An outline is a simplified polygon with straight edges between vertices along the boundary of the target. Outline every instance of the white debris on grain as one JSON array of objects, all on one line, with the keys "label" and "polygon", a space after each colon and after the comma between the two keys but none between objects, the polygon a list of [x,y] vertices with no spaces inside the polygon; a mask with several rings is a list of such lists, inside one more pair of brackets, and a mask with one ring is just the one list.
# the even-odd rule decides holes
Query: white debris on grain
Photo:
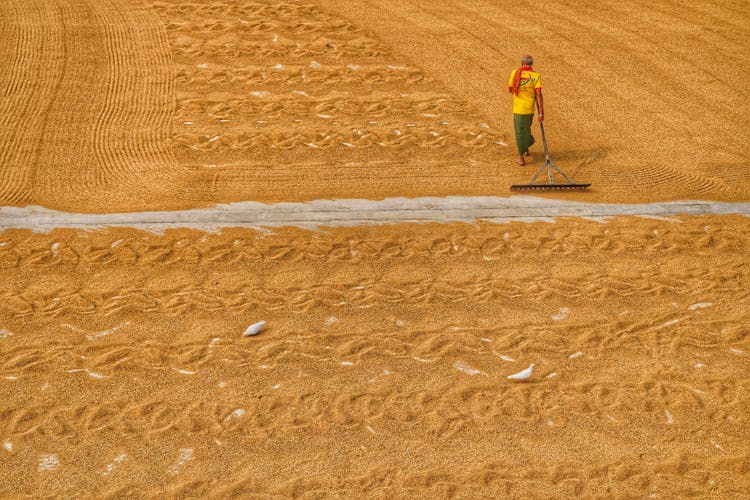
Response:
[{"label": "white debris on grain", "polygon": [[555,315],[551,316],[552,319],[556,321],[561,321],[565,319],[569,316],[570,311],[567,307],[563,307],[559,309],[559,311]]},{"label": "white debris on grain", "polygon": [[498,353],[495,351],[492,353],[501,359],[508,362],[514,362],[517,360],[515,359],[506,355]]},{"label": "white debris on grain", "polygon": [[679,320],[678,319],[674,319],[669,321],[668,321],[658,326],[657,329],[658,329],[673,325],[679,322]]},{"label": "white debris on grain", "polygon": [[456,361],[453,366],[458,370],[469,375],[478,375],[483,373],[479,370],[475,369],[464,363],[460,361]]},{"label": "white debris on grain", "polygon": [[525,380],[531,377],[535,365],[532,363],[529,367],[521,371],[511,375],[507,376],[508,379],[515,380]]},{"label": "white debris on grain", "polygon": [[39,461],[37,469],[38,472],[42,472],[51,471],[57,468],[59,461],[56,455],[52,454],[44,454],[46,455],[41,455]]},{"label": "white debris on grain", "polygon": [[251,325],[247,328],[243,334],[243,337],[246,337],[256,335],[263,329],[266,323],[264,320],[258,322]]},{"label": "white debris on grain", "polygon": [[194,458],[194,453],[192,449],[185,448],[181,448],[179,451],[178,461],[170,466],[167,471],[171,475],[177,475],[180,471],[183,465]]},{"label": "white debris on grain", "polygon": [[241,419],[246,413],[247,412],[243,409],[239,408],[233,411],[230,415],[230,417],[237,419]]},{"label": "white debris on grain", "polygon": [[105,476],[109,474],[115,469],[116,465],[120,464],[127,456],[125,453],[120,453],[115,457],[111,463],[107,464],[105,471],[101,474]]}]

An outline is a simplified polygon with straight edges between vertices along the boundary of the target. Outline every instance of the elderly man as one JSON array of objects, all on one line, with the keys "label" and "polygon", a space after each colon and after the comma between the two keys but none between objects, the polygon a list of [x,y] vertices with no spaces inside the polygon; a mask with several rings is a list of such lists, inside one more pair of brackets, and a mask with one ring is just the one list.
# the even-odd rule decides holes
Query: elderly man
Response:
[{"label": "elderly man", "polygon": [[514,95],[513,107],[514,119],[514,128],[519,157],[517,161],[519,165],[525,165],[524,156],[529,156],[529,147],[534,144],[535,140],[531,133],[531,126],[535,109],[535,101],[538,108],[538,120],[541,124],[544,118],[543,103],[540,74],[532,70],[533,60],[532,55],[524,55],[521,60],[521,67],[513,70],[509,80],[509,92]]}]

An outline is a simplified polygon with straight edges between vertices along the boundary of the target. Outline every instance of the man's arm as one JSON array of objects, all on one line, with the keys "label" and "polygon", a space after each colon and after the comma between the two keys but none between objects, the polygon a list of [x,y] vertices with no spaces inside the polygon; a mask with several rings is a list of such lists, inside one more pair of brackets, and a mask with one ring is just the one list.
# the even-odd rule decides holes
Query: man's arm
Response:
[{"label": "man's arm", "polygon": [[536,88],[536,99],[538,115],[538,119],[539,123],[542,123],[544,118],[544,114],[543,97],[541,88]]}]

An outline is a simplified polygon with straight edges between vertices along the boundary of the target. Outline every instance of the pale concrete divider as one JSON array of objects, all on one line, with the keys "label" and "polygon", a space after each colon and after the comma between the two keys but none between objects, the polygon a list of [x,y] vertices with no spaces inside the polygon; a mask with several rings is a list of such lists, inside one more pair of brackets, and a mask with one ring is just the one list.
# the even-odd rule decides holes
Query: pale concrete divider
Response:
[{"label": "pale concrete divider", "polygon": [[390,198],[378,201],[358,199],[318,200],[303,203],[293,202],[266,204],[255,202],[241,202],[191,210],[101,214],[66,213],[35,206],[19,207],[0,207],[0,229],[21,228],[45,231],[55,228],[133,227],[156,231],[172,228],[185,227],[208,230],[217,230],[223,227],[275,227],[290,226],[308,228],[402,223],[407,222],[474,222],[478,220],[499,223],[514,221],[552,221],[559,217],[581,217],[599,219],[625,215],[662,218],[681,215],[728,214],[750,215],[750,203],[729,203],[692,200],[642,204],[608,204],[555,200],[528,196],[498,197],[456,197],[438,198]]}]

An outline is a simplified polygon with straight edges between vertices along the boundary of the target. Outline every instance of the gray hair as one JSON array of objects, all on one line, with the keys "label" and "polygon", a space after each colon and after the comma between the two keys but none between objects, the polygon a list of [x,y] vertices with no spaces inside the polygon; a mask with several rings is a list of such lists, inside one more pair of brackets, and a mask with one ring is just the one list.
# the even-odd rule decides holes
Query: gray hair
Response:
[{"label": "gray hair", "polygon": [[521,64],[524,66],[532,66],[533,64],[533,58],[532,56],[527,54],[528,55],[523,55],[521,59]]}]

